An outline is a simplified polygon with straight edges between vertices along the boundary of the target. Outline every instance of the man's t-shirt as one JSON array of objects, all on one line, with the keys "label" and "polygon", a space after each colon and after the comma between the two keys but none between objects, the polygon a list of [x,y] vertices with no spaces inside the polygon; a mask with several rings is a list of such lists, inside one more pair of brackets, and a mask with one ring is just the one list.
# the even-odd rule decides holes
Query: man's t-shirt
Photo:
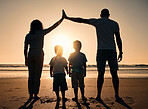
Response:
[{"label": "man's t-shirt", "polygon": [[68,60],[72,66],[72,72],[79,73],[84,73],[84,68],[83,67],[85,62],[86,64],[87,60],[85,54],[81,52],[73,52],[75,53],[71,53]]},{"label": "man's t-shirt", "polygon": [[56,56],[52,58],[49,64],[49,65],[53,66],[53,75],[59,74],[60,73],[64,73],[65,71],[64,67],[67,66],[68,63],[67,62],[65,58],[60,56]]},{"label": "man's t-shirt", "polygon": [[104,18],[94,19],[89,19],[89,23],[94,26],[95,26],[97,34],[98,45],[98,49],[109,49],[116,50],[116,47],[114,37],[115,32],[118,32],[119,31],[119,27],[117,22],[114,21],[107,18],[108,17],[102,17]]}]

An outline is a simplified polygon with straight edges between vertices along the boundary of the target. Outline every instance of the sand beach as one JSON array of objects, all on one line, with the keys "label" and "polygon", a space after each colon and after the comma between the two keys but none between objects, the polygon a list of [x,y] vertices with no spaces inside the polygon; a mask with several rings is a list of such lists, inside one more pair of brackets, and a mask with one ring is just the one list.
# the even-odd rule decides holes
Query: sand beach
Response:
[{"label": "sand beach", "polygon": [[[95,100],[97,88],[96,89],[97,83],[97,79],[95,78],[85,78],[85,95],[87,98],[87,103],[82,103],[80,92],[79,95],[79,100],[80,106],[78,106],[73,100],[72,102],[72,97],[74,97],[73,90],[71,87],[71,80],[67,78],[68,90],[67,92],[66,90],[66,98],[67,96],[68,100],[66,103],[66,108],[69,109],[97,109],[125,109],[129,108],[138,109],[144,109],[148,108],[148,102],[147,104],[148,98],[148,93],[147,95],[148,89],[148,79],[120,79],[120,87],[119,92],[120,90],[120,95],[123,99],[125,101],[121,103],[115,102],[114,93],[114,92],[111,79],[105,79],[103,88],[102,93],[102,98],[104,103],[100,103],[96,101]],[[0,109],[16,109],[20,108],[21,109],[27,100],[28,98],[27,79],[12,79],[8,78],[10,79],[0,79],[0,95],[1,93],[0,102]],[[35,102],[33,102],[33,101],[26,106],[27,108],[38,109],[54,109],[56,106],[56,98],[55,94],[52,90],[52,80],[51,78],[49,79],[41,79],[41,84],[39,96],[40,96],[40,99]],[[62,109],[62,102],[61,100],[58,107]]]}]

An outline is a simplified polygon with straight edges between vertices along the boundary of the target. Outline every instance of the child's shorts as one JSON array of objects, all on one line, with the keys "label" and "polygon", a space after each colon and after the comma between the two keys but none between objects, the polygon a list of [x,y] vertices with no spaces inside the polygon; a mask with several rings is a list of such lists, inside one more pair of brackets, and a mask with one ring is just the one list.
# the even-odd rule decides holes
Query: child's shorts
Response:
[{"label": "child's shorts", "polygon": [[67,85],[66,80],[64,72],[63,74],[58,74],[54,75],[53,82],[53,91],[60,91],[58,90],[64,91],[68,90],[68,89]]},{"label": "child's shorts", "polygon": [[79,73],[77,73],[73,72],[72,75],[71,79],[72,83],[72,88],[78,88],[78,85],[80,88],[84,88],[85,87],[84,82],[84,78],[83,74]]}]

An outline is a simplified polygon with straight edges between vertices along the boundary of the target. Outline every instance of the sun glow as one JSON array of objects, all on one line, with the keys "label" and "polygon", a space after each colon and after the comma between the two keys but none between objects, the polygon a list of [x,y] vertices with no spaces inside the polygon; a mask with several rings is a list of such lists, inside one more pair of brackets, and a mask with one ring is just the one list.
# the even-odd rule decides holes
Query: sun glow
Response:
[{"label": "sun glow", "polygon": [[69,37],[64,36],[66,35],[60,35],[62,34],[58,35],[57,36],[53,38],[52,42],[52,46],[55,47],[57,45],[61,45],[63,48],[63,55],[67,58],[69,55],[71,51],[72,53],[73,48],[72,47],[73,43],[69,38]]}]

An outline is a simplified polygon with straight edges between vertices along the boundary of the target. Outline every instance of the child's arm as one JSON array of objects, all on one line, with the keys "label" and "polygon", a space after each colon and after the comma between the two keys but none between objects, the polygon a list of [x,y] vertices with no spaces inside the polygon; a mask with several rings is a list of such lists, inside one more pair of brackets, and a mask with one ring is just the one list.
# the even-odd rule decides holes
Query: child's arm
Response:
[{"label": "child's arm", "polygon": [[66,64],[65,69],[67,73],[68,74],[69,74],[67,65]]},{"label": "child's arm", "polygon": [[86,63],[85,61],[83,68],[84,66],[84,75],[82,76],[86,77]]},{"label": "child's arm", "polygon": [[50,77],[53,77],[53,66],[50,66]]}]

